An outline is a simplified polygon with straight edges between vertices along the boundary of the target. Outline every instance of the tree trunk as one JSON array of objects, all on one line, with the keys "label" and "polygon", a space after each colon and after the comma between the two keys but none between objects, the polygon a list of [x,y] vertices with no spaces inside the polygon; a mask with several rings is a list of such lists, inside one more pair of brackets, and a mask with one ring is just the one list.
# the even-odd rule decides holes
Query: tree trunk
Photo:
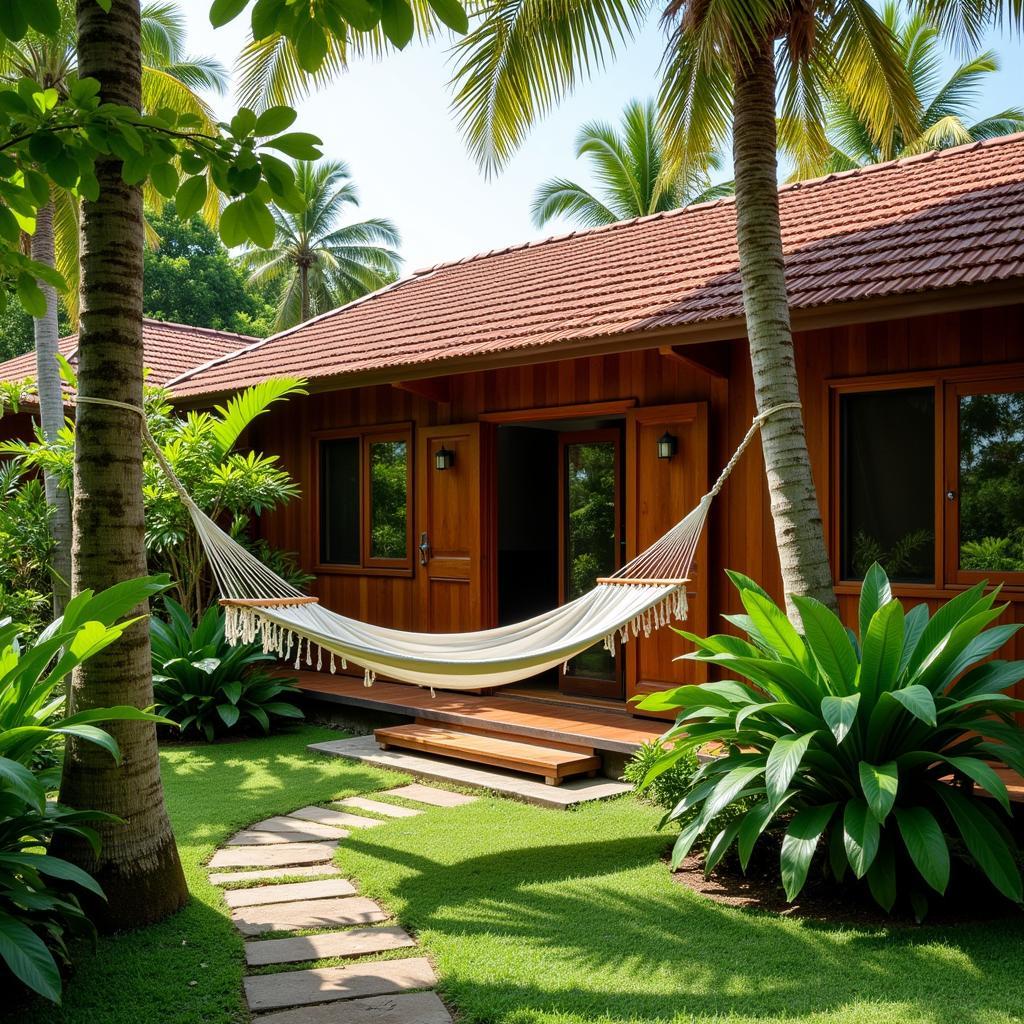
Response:
[{"label": "tree trunk", "polygon": [[[737,69],[733,121],[733,148],[736,194],[737,239],[745,316],[758,410],[762,412],[778,404],[800,401],[787,296],[778,203],[776,129],[776,82],[772,44],[770,40]],[[783,582],[791,619],[796,613],[789,598],[795,594],[814,597],[833,609],[837,607],[819,507],[812,476],[801,410],[789,409],[770,416],[761,427],[761,438]]]},{"label": "tree trunk", "polygon": [[301,322],[307,321],[310,317],[310,302],[308,278],[309,270],[307,266],[299,264],[301,311],[300,309]]},{"label": "tree trunk", "polygon": [[[109,900],[98,908],[101,925],[122,930],[159,920],[185,904],[188,894],[163,799],[155,728],[151,724],[119,722],[110,725],[123,753],[120,766],[96,746],[68,741],[60,798],[75,808],[96,808],[124,818],[124,825],[101,825],[102,851],[97,861],[83,845],[71,845],[72,858],[94,871]],[[123,184],[118,161],[98,162],[99,200],[83,203],[81,267],[81,325],[79,345],[79,394],[141,406],[143,397],[142,311],[143,230],[141,190]],[[85,402],[78,408],[75,461],[73,590],[97,589],[146,574],[142,488],[142,453],[139,417],[134,412]],[[103,100],[140,108],[140,12],[138,0],[114,0],[109,15],[93,0],[77,0],[79,73],[100,80]],[[71,695],[73,709],[122,704],[144,707],[153,703],[148,625],[143,620],[126,631],[121,640],[86,662],[73,676]]]},{"label": "tree trunk", "polygon": [[[46,299],[46,315],[33,321],[37,368],[37,387],[42,431],[48,441],[54,442],[64,423],[64,409],[60,370],[56,360],[58,352],[58,311],[56,290],[41,280],[39,284]],[[58,486],[57,476],[44,472],[44,482],[47,501],[51,508],[50,530],[54,545],[51,566],[54,616],[62,615],[70,593],[71,579],[71,550],[72,530],[69,494]],[[36,230],[31,240],[31,254],[33,259],[52,268],[55,264],[54,231],[53,223],[54,207],[51,203],[37,211]]]}]

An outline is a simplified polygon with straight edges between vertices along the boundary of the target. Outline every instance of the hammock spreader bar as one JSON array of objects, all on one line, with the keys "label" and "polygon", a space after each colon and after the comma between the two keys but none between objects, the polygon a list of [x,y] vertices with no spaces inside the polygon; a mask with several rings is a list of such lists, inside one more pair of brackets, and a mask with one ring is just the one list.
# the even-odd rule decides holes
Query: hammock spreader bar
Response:
[{"label": "hammock spreader bar", "polygon": [[195,504],[149,432],[143,409],[119,401],[78,395],[77,402],[105,405],[134,412],[141,418],[143,439],[187,510],[209,560],[225,610],[225,634],[230,643],[259,642],[265,650],[295,665],[322,670],[326,652],[329,671],[353,663],[364,668],[364,683],[371,686],[377,675],[433,689],[479,689],[517,682],[564,663],[599,641],[614,655],[617,645],[686,617],[689,577],[711,504],[765,419],[784,410],[799,410],[799,403],[781,403],[759,414],[710,490],[687,516],[611,576],[599,578],[593,589],[575,600],[523,622],[480,631],[438,634],[410,632],[376,626],[331,611],[278,576],[226,533]]}]

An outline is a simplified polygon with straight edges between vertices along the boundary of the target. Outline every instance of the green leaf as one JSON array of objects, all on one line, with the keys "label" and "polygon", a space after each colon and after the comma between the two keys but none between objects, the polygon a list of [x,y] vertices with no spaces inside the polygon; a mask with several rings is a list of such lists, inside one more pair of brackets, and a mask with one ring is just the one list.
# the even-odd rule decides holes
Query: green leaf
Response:
[{"label": "green leaf", "polygon": [[805,672],[811,671],[810,659],[803,641],[784,613],[771,601],[752,591],[743,591],[741,597],[745,607],[758,632],[770,646],[779,659],[795,664]]},{"label": "green leaf", "polygon": [[277,105],[268,108],[260,114],[255,123],[253,134],[260,136],[278,135],[288,129],[296,121],[297,113],[291,106]]},{"label": "green leaf", "polygon": [[0,757],[0,784],[41,814],[46,801],[46,792],[44,786],[27,767],[7,758]]},{"label": "green leaf", "polygon": [[198,212],[205,202],[207,193],[207,180],[203,174],[186,179],[179,188],[176,195],[176,211],[180,219],[188,221]]},{"label": "green leaf", "polygon": [[25,12],[20,2],[10,2],[6,0],[0,6],[0,36],[4,36],[13,41],[19,41],[25,34],[29,25]]},{"label": "green leaf", "polygon": [[860,692],[841,697],[827,696],[822,699],[821,706],[821,713],[833,734],[837,744],[841,744],[848,734],[856,718],[857,712],[861,697]]},{"label": "green leaf", "polygon": [[32,276],[26,272],[22,272],[18,276],[16,289],[19,301],[27,313],[38,319],[46,315],[47,305],[45,296]]},{"label": "green leaf", "polygon": [[904,634],[905,624],[903,608],[899,601],[891,601],[880,608],[873,616],[866,631],[861,636],[862,653],[859,685],[868,713],[874,707],[881,693],[894,689],[899,677],[899,668],[904,645]]},{"label": "green leaf", "polygon": [[1018,903],[1024,901],[1020,873],[1015,860],[1013,849],[1003,833],[996,827],[986,810],[951,787],[942,783],[933,783],[932,787],[946,805],[971,855],[991,883],[1004,895]]},{"label": "green leaf", "polygon": [[749,783],[760,776],[765,770],[763,765],[759,764],[743,765],[732,770],[722,777],[706,800],[700,816],[701,823],[706,823],[732,802],[746,787]]},{"label": "green leaf", "polygon": [[237,200],[231,203],[222,211],[218,227],[220,235],[225,245],[230,248],[234,248],[245,243],[249,237],[244,225],[243,200]]},{"label": "green leaf", "polygon": [[274,244],[276,233],[276,224],[268,206],[254,195],[250,194],[240,201],[241,207],[241,219],[246,235],[257,245],[263,248],[269,248]]},{"label": "green leaf", "polygon": [[221,719],[228,728],[233,727],[238,721],[241,713],[236,705],[232,703],[223,703],[217,705],[217,712]]},{"label": "green leaf", "polygon": [[775,742],[768,755],[765,770],[766,791],[768,800],[777,807],[788,788],[815,733],[811,732],[800,736],[783,737]]},{"label": "green leaf", "polygon": [[820,671],[829,681],[833,690],[841,695],[853,692],[858,670],[858,660],[848,634],[840,619],[819,601],[799,595],[793,595],[793,601],[799,612],[804,629],[804,638]]},{"label": "green leaf", "polygon": [[836,808],[836,803],[832,802],[824,805],[804,808],[797,812],[792,819],[783,841],[780,859],[782,879],[788,901],[795,899],[805,884],[811,861],[818,843]]},{"label": "green leaf", "polygon": [[33,0],[22,7],[29,25],[42,35],[53,36],[60,31],[60,11],[56,0]]},{"label": "green leaf", "polygon": [[0,957],[11,972],[29,988],[47,999],[59,1004],[61,995],[61,981],[57,965],[42,939],[25,924],[8,914],[0,911]]},{"label": "green leaf", "polygon": [[438,17],[447,27],[460,34],[464,34],[468,29],[468,17],[462,5],[456,0],[428,0],[430,7]]},{"label": "green leaf", "polygon": [[60,734],[74,737],[89,742],[106,750],[116,762],[120,763],[120,752],[117,742],[110,734],[95,726],[84,724],[74,724],[69,726],[65,725],[55,728],[54,732]]},{"label": "green leaf", "polygon": [[389,40],[397,49],[402,49],[409,43],[414,33],[414,20],[410,6],[403,0],[383,0],[381,19],[381,27]]},{"label": "green leaf", "polygon": [[337,7],[345,21],[358,31],[368,31],[376,27],[381,18],[382,10],[380,0],[335,0]]},{"label": "green leaf", "polygon": [[930,811],[921,806],[896,807],[894,813],[904,844],[913,863],[926,882],[939,893],[944,893],[948,884],[950,873],[950,859],[948,847],[940,826]]},{"label": "green leaf", "polygon": [[249,0],[214,0],[210,9],[210,22],[215,27],[219,27],[231,21],[241,13],[248,4]]},{"label": "green leaf", "polygon": [[899,780],[897,763],[893,761],[877,766],[861,761],[858,768],[861,787],[870,809],[879,822],[883,823],[892,809],[897,795]]},{"label": "green leaf", "polygon": [[299,64],[307,73],[314,74],[319,71],[326,56],[328,46],[325,32],[317,22],[311,19],[307,19],[294,37],[293,41]]},{"label": "green leaf", "polygon": [[293,159],[304,160],[317,160],[323,155],[318,147],[321,141],[317,136],[302,132],[294,132],[280,135],[266,141],[264,145],[282,152]]},{"label": "green leaf", "polygon": [[867,633],[871,620],[879,610],[893,600],[891,588],[887,575],[881,565],[875,561],[869,568],[865,574],[861,589],[859,605],[859,635],[862,642]]},{"label": "green leaf", "polygon": [[898,690],[891,691],[889,695],[913,715],[924,723],[934,727],[937,723],[937,714],[933,696],[930,690],[923,686],[915,684]]},{"label": "green leaf", "polygon": [[871,812],[866,802],[858,797],[847,801],[844,813],[843,842],[847,858],[857,878],[862,878],[870,868],[878,852],[880,841],[880,826],[878,820]]},{"label": "green leaf", "polygon": [[243,692],[243,687],[241,682],[237,681],[233,681],[222,684],[221,690],[225,697],[233,704],[237,704]]},{"label": "green leaf", "polygon": [[159,193],[167,198],[174,198],[178,189],[179,176],[175,167],[169,163],[155,163],[151,170],[150,176],[154,186]]},{"label": "green leaf", "polygon": [[891,911],[897,896],[895,856],[892,845],[887,836],[883,836],[875,859],[867,873],[867,881],[873,897],[887,912]]},{"label": "green leaf", "polygon": [[705,858],[704,870],[705,876],[710,874],[735,841],[736,837],[741,825],[741,819],[735,819],[717,834],[708,849]]},{"label": "green leaf", "polygon": [[[738,834],[738,851],[742,869],[745,871],[757,839],[759,838],[780,808],[775,806],[769,800],[764,800],[756,805],[744,815]],[[783,804],[790,798],[784,798]]]},{"label": "green leaf", "polygon": [[950,765],[972,780],[1001,804],[1008,816],[1011,812],[1010,799],[1006,785],[993,768],[986,762],[973,757],[959,756],[945,757],[937,755]]}]

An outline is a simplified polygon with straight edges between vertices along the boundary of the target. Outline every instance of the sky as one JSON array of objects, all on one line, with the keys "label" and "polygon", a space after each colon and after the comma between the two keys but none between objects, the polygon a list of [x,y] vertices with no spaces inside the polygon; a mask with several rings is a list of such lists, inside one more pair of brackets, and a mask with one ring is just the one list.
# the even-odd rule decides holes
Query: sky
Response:
[{"label": "sky", "polygon": [[[450,110],[448,41],[426,45],[414,44],[379,61],[358,62],[324,89],[297,104],[299,117],[293,130],[311,131],[322,139],[324,156],[347,161],[360,194],[359,217],[389,217],[401,231],[404,272],[570,230],[570,225],[554,222],[539,230],[532,226],[529,211],[534,189],[549,176],[566,176],[589,186],[585,166],[574,158],[573,142],[580,125],[594,119],[616,121],[629,99],[654,96],[663,42],[655,17],[609,67],[585,84],[533,129],[526,144],[498,176],[486,179],[468,153]],[[227,26],[214,30],[207,19],[211,0],[179,0],[186,13],[191,53],[214,55],[230,68],[246,39],[248,11]],[[995,36],[987,43],[1001,55],[1002,69],[991,77],[978,101],[978,114],[989,114],[1024,102],[1024,45],[1017,39]],[[238,106],[231,96],[211,99],[216,109],[226,117]]]}]

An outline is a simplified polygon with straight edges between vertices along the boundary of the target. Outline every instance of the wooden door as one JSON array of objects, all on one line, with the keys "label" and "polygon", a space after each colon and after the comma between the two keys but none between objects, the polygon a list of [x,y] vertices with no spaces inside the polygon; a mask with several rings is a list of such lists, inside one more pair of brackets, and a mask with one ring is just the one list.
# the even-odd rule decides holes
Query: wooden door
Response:
[{"label": "wooden door", "polygon": [[[483,471],[481,424],[420,427],[417,437],[417,506],[416,519],[417,603],[420,630],[431,632],[446,632],[472,630],[492,625],[484,554],[488,549],[484,515],[488,473]],[[450,467],[437,469],[437,452],[443,448],[452,453]]]},{"label": "wooden door", "polygon": [[[621,566],[622,513],[621,490],[621,428],[562,433],[559,437],[559,590],[561,603],[570,602],[592,589],[599,577],[610,575]],[[617,699],[624,698],[622,659],[612,657],[600,642],[559,667],[559,689],[566,693]]]},{"label": "wooden door", "polygon": [[[708,489],[708,435],[706,402],[639,408],[626,414],[626,522],[627,560],[635,556],[691,511]],[[673,660],[689,648],[677,634],[665,627],[646,639],[641,636],[626,643],[626,689],[627,699],[685,683],[705,682],[708,667],[694,662]],[[706,529],[698,548],[688,587],[688,616],[683,628],[696,633],[706,633],[708,624],[708,546]],[[676,438],[677,450],[671,458],[658,459],[658,440],[666,433]]]}]

